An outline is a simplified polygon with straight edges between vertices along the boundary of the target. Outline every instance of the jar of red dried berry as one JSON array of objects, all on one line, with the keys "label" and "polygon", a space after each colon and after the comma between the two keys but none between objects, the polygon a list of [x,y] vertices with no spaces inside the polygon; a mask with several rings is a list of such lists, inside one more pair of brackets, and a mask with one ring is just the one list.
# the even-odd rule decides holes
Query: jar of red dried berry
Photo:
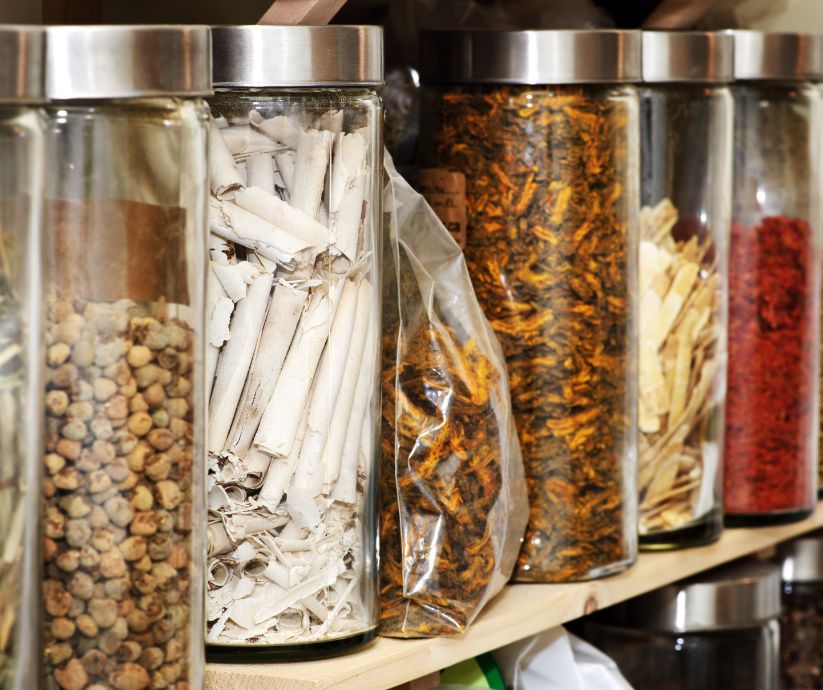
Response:
[{"label": "jar of red dried berry", "polygon": [[813,510],[817,492],[817,429],[820,301],[820,153],[821,91],[810,82],[823,72],[820,47],[823,38],[796,34],[766,34],[744,31],[735,33],[735,156],[733,216],[729,264],[729,361],[726,418],[724,499],[727,525],[755,525],[800,520]]}]

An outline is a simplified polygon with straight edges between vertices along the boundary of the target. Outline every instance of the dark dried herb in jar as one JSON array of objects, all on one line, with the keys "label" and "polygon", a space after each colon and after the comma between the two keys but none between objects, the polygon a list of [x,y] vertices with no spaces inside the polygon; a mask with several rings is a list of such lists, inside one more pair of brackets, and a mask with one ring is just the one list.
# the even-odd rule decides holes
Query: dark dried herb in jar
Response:
[{"label": "dark dried herb in jar", "polygon": [[428,121],[433,139],[429,164],[465,174],[468,215],[466,257],[478,296],[507,356],[513,404],[526,465],[531,505],[530,523],[515,578],[520,581],[568,581],[603,576],[623,569],[634,560],[636,547],[636,512],[634,430],[636,411],[632,290],[635,270],[637,206],[635,146],[636,102],[631,88],[487,86],[446,90],[437,95],[436,113]]},{"label": "dark dried herb in jar", "polygon": [[806,690],[823,687],[823,583],[792,583],[784,582],[783,587],[783,606],[780,621],[781,677],[780,690]]},{"label": "dark dried herb in jar", "polygon": [[526,482],[510,404],[503,356],[474,296],[461,252],[435,214],[388,164],[394,207],[404,208],[403,220],[393,213],[384,255],[384,308],[381,551],[380,575],[381,635],[411,637],[457,634],[465,630],[489,599],[502,590],[514,567],[528,515]]}]

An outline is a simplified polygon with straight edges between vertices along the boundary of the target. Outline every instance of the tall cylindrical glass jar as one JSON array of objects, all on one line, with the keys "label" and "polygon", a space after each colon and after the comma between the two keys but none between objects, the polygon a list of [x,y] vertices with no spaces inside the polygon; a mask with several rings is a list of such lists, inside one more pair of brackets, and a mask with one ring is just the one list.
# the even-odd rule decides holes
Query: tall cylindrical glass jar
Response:
[{"label": "tall cylindrical glass jar", "polygon": [[47,688],[199,688],[203,681],[203,601],[205,536],[204,449],[205,420],[203,383],[207,188],[207,108],[201,97],[210,92],[210,39],[207,27],[100,27],[54,27],[47,31],[48,165],[45,236],[50,274],[46,284],[46,336],[44,565],[45,657],[41,665]]},{"label": "tall cylindrical glass jar", "polygon": [[321,27],[220,27],[213,29],[215,97],[211,100],[211,269],[209,273],[209,516],[207,636],[209,658],[224,660],[326,656],[348,651],[374,638],[377,626],[377,501],[375,468],[380,418],[379,358],[382,155],[382,104],[375,90],[383,76],[382,31],[379,27],[325,26]]},{"label": "tall cylindrical glass jar", "polygon": [[41,227],[44,164],[43,71],[42,58],[45,41],[41,27],[7,26],[0,28],[0,551],[3,555],[0,567],[0,687],[4,690],[27,690],[38,687],[39,660],[35,654],[39,641],[40,538],[39,523],[42,434],[42,282]]},{"label": "tall cylindrical glass jar", "polygon": [[780,593],[779,570],[774,564],[752,560],[739,561],[673,584],[597,614],[585,623],[584,637],[614,660],[625,678],[635,690],[782,690],[779,680],[780,612]]},{"label": "tall cylindrical glass jar", "polygon": [[729,358],[724,467],[724,499],[727,524],[734,526],[768,524],[802,519],[812,511],[817,497],[819,330],[820,326],[821,132],[823,93],[809,81],[822,73],[820,37],[735,31],[735,150],[732,225],[729,260]]},{"label": "tall cylindrical glass jar", "polygon": [[823,532],[818,531],[781,545],[778,550],[778,559],[782,574],[783,591],[780,634],[781,638],[781,690],[804,690],[821,686],[823,682]]},{"label": "tall cylindrical glass jar", "polygon": [[438,193],[435,202],[451,207],[465,238],[465,254],[478,298],[502,344],[508,363],[512,400],[529,484],[530,522],[514,579],[523,582],[558,582],[596,578],[619,572],[634,562],[637,553],[635,304],[639,187],[638,97],[630,83],[640,75],[640,33],[617,31],[462,31],[425,33],[423,43],[425,93],[421,129],[424,185]]},{"label": "tall cylindrical glass jar", "polygon": [[726,372],[726,318],[727,250],[731,204],[733,102],[727,85],[732,73],[732,37],[727,33],[676,32],[643,32],[643,85],[641,89],[641,230],[639,258],[639,374],[638,398],[639,452],[639,524],[641,549],[668,549],[710,543],[718,538],[722,529],[722,475],[723,419]]}]

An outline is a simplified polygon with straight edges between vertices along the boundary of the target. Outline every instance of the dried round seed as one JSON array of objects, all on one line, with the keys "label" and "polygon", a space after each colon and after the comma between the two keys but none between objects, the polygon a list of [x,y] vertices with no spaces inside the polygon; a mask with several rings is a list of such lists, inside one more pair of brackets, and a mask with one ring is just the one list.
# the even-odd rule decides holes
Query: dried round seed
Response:
[{"label": "dried round seed", "polygon": [[144,366],[150,362],[153,358],[153,353],[149,348],[143,345],[134,345],[129,351],[127,357],[127,361],[130,366],[134,368],[139,368]]},{"label": "dried round seed", "polygon": [[139,437],[145,436],[151,430],[152,424],[151,417],[144,410],[131,415],[128,420],[127,426],[129,431],[130,432]]}]

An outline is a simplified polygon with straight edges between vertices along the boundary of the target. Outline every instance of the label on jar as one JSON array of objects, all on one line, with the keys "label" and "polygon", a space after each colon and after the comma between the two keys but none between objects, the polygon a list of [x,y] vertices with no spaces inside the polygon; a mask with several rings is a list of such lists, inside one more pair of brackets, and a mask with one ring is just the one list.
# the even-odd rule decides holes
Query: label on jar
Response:
[{"label": "label on jar", "polygon": [[119,199],[54,199],[48,204],[46,221],[50,238],[47,244],[48,259],[53,273],[52,282],[59,291],[65,291],[87,300],[112,301],[126,298],[134,300],[155,302],[164,299],[169,303],[189,304],[189,292],[184,209]]},{"label": "label on jar", "polygon": [[462,250],[466,245],[467,221],[466,196],[466,182],[464,173],[435,168],[420,170],[418,181],[419,189]]}]

